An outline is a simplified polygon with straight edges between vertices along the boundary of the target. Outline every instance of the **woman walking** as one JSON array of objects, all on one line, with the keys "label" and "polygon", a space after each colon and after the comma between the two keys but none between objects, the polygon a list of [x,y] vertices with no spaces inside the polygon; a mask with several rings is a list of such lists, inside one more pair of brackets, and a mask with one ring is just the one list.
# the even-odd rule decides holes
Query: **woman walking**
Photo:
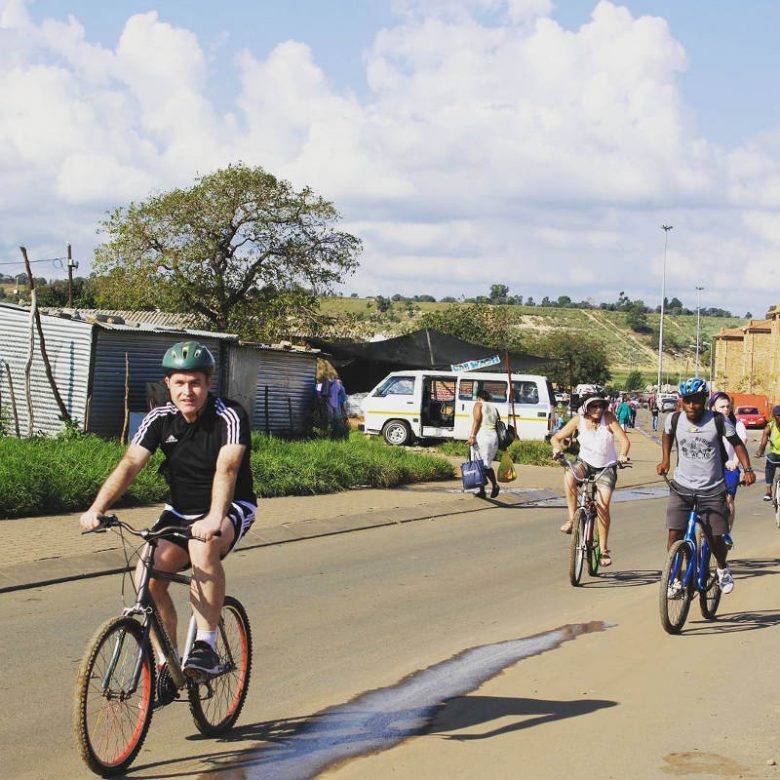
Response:
[{"label": "woman walking", "polygon": [[[477,400],[474,405],[473,414],[472,432],[468,439],[469,447],[477,447],[479,457],[483,462],[485,473],[492,487],[490,497],[495,498],[499,493],[499,488],[492,464],[498,449],[498,437],[496,426],[499,416],[494,406],[490,403],[491,397],[487,390],[482,389],[477,392]],[[483,486],[475,495],[481,498],[486,498],[486,493]]]}]

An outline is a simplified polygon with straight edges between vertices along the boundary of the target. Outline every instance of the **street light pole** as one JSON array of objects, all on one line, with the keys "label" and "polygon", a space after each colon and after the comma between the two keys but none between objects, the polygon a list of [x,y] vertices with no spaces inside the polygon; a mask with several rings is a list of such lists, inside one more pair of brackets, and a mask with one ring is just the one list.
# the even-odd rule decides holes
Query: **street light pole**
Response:
[{"label": "street light pole", "polygon": [[700,348],[700,292],[705,289],[701,286],[696,286],[697,296],[697,310],[696,333],[696,368],[695,375],[698,379],[700,366],[699,360]]},{"label": "street light pole", "polygon": [[665,303],[665,286],[666,264],[668,237],[668,232],[674,227],[670,225],[663,225],[661,226],[665,233],[664,252],[662,272],[661,299],[659,334],[658,357],[658,374],[657,379],[658,389],[657,391],[660,396],[661,388],[662,371],[663,361],[663,334]]}]

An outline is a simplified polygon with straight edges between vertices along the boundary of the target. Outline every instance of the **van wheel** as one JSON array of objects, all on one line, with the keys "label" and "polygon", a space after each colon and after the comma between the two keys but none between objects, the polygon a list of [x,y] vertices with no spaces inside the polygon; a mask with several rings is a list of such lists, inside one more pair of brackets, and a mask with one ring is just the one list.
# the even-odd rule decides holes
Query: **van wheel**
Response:
[{"label": "van wheel", "polygon": [[382,435],[387,443],[394,446],[402,446],[410,444],[412,440],[412,433],[410,427],[406,422],[398,420],[391,420],[385,424],[382,430]]}]

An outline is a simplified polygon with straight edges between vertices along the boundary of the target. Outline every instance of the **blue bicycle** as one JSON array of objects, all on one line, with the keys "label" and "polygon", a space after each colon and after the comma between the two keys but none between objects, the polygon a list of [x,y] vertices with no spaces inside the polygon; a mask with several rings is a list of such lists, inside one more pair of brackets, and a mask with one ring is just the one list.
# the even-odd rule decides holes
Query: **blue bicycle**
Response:
[{"label": "blue bicycle", "polygon": [[676,634],[680,632],[686,620],[694,593],[698,592],[702,616],[709,620],[715,619],[721,596],[721,592],[716,571],[710,567],[712,542],[708,529],[702,522],[698,512],[698,499],[695,494],[682,492],[663,475],[668,487],[684,497],[693,500],[693,506],[689,515],[685,538],[675,542],[669,550],[662,576],[659,597],[660,614],[663,627],[667,633]]}]

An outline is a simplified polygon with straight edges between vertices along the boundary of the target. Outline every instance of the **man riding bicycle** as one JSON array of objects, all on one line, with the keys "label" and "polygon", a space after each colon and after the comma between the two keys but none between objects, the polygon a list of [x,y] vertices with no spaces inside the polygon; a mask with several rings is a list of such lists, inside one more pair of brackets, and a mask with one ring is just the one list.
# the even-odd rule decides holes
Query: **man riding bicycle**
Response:
[{"label": "man riding bicycle", "polygon": [[780,405],[776,405],[772,410],[772,419],[765,427],[756,453],[756,457],[762,457],[766,449],[765,479],[766,485],[766,491],[763,501],[772,501],[771,492],[776,469],[780,466]]},{"label": "man riding bicycle", "polygon": [[[128,489],[159,446],[166,457],[160,469],[169,485],[170,499],[154,528],[189,527],[192,539],[159,540],[154,568],[174,573],[192,564],[191,602],[197,625],[196,639],[183,669],[192,678],[218,672],[219,661],[216,651],[216,633],[225,593],[225,576],[221,561],[239,542],[254,521],[257,500],[253,490],[250,466],[250,427],[246,413],[239,403],[214,396],[209,390],[215,364],[211,352],[195,340],[174,344],[165,354],[162,365],[171,401],[150,411],[144,418],[120,462],[101,487],[92,505],[81,517],[81,526],[88,530],[100,527],[100,518]],[[169,636],[175,643],[177,618],[166,580],[151,579],[150,590]]]},{"label": "man riding bicycle", "polygon": [[[729,511],[726,501],[726,487],[723,472],[724,463],[721,447],[721,436],[725,437],[733,447],[744,472],[743,481],[745,485],[753,484],[755,480],[748,453],[733,424],[729,419],[706,408],[707,384],[697,376],[679,384],[683,412],[667,415],[662,438],[662,459],[656,470],[660,476],[669,472],[672,445],[676,440],[678,449],[678,460],[672,483],[684,493],[698,496],[698,509],[702,522],[712,535],[712,549],[716,559],[719,585],[725,595],[734,589],[733,577],[727,563],[727,547],[722,537],[728,530]],[[667,508],[666,523],[668,531],[668,549],[678,540],[683,539],[694,498],[671,490]]]}]

